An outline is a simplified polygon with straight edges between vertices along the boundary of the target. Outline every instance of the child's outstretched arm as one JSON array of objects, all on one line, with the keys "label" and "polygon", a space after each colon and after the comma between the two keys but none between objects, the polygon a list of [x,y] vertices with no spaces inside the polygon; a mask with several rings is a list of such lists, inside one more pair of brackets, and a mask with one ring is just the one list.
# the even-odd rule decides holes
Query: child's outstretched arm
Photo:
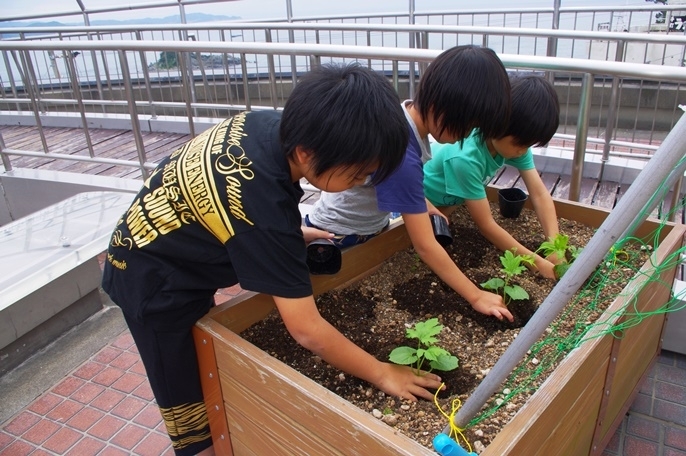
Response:
[{"label": "child's outstretched arm", "polygon": [[465,276],[442,246],[436,241],[428,214],[427,212],[419,214],[402,214],[405,226],[415,250],[425,264],[449,286],[469,302],[475,310],[487,315],[491,315],[501,320],[506,317],[511,322],[515,320],[500,296],[480,289]]},{"label": "child's outstretched arm", "polygon": [[555,279],[554,265],[549,261],[524,246],[518,241],[507,231],[498,224],[493,217],[490,205],[486,197],[478,200],[465,200],[465,204],[472,218],[476,224],[480,232],[497,248],[502,251],[513,250],[520,255],[531,255],[534,257],[535,267],[541,275],[547,278]]},{"label": "child's outstretched arm", "polygon": [[274,296],[273,298],[286,327],[293,338],[301,345],[320,357],[333,366],[349,374],[367,381],[386,393],[395,396],[415,401],[419,397],[432,401],[436,389],[441,386],[441,378],[430,372],[420,376],[415,375],[410,366],[401,366],[385,362],[381,362],[349,340],[322,317],[317,309],[313,296],[292,299]]},{"label": "child's outstretched arm", "polygon": [[531,169],[527,170],[521,170],[520,174],[525,184],[535,211],[547,240],[559,234],[558,221],[553,200],[548,190],[541,179],[536,169]]}]

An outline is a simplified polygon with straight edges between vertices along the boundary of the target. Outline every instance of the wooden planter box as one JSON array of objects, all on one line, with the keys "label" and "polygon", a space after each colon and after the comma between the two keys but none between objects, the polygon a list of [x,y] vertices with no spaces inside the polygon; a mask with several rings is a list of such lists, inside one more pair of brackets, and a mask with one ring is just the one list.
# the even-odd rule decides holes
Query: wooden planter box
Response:
[{"label": "wooden planter box", "polygon": [[[274,307],[271,297],[259,294],[246,294],[215,308],[194,328],[207,407],[217,454],[243,456],[302,454],[319,455],[433,455],[437,454],[407,437],[244,340],[237,333],[265,317]],[[659,351],[665,314],[658,314],[629,329],[619,339],[608,335],[592,339],[569,354],[482,454],[486,456],[550,454],[579,455],[600,454],[622,420]],[[348,284],[367,274],[397,251],[411,246],[404,227],[400,221],[380,236],[344,252],[343,269],[336,276],[313,276],[315,295]],[[676,270],[675,266],[660,273],[660,281],[647,279],[648,274],[639,274],[624,288],[631,293],[614,301],[604,315],[614,313],[628,300],[636,299],[636,307],[643,312],[659,308],[669,300]],[[609,211],[571,202],[555,201],[558,216],[598,228]],[[655,253],[657,264],[681,247],[686,228],[682,225],[668,225],[661,230],[660,246]],[[645,236],[657,227],[655,221],[646,221],[636,235]],[[649,262],[642,269],[651,269]]]}]

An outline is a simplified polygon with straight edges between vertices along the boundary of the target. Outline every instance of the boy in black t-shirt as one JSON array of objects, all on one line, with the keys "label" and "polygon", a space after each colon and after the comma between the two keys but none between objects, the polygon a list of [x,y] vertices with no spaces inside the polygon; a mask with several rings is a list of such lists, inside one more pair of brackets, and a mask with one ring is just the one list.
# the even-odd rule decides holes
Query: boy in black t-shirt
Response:
[{"label": "boy in black t-shirt", "polygon": [[342,191],[365,181],[369,175],[378,183],[394,171],[403,159],[408,141],[407,124],[395,91],[385,78],[357,65],[322,67],[303,77],[291,93],[282,113],[275,111],[246,112],[226,120],[180,147],[156,167],[114,230],[108,250],[102,286],[122,311],[140,353],[177,456],[214,454],[199,378],[191,327],[211,308],[216,290],[239,283],[242,288],[272,295],[285,325],[295,340],[334,366],[371,383],[388,394],[411,399],[433,397],[428,390],[440,387],[440,378],[433,374],[417,376],[409,368],[379,361],[348,340],[320,316],[313,299],[305,246],[312,236],[302,232],[298,204],[303,192],[298,182],[303,178],[324,191]]}]

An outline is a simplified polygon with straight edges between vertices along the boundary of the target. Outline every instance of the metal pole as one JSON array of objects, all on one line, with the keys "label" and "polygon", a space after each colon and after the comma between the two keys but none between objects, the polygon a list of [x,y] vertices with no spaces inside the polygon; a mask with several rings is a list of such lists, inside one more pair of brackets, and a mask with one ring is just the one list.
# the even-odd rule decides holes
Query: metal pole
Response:
[{"label": "metal pole", "polygon": [[[640,173],[625,195],[611,212],[579,256],[541,305],[532,318],[522,330],[484,379],[459,410],[454,420],[456,425],[463,429],[495,392],[532,346],[540,337],[605,256],[609,250],[627,229],[642,213],[644,218],[651,209],[641,212],[667,177],[682,174],[686,168],[686,160],[680,163],[686,152],[686,142],[682,140],[686,134],[686,116],[682,116],[655,154]],[[451,426],[447,426],[443,432],[449,432]]]},{"label": "metal pole", "polygon": [[[414,99],[415,83],[415,62],[411,60],[408,62],[409,66],[409,97]],[[409,0],[408,11],[408,21],[412,26],[415,22],[415,0]],[[416,48],[415,35],[412,31],[409,34],[409,48]]]},{"label": "metal pole", "polygon": [[49,148],[42,124],[41,116],[41,112],[44,111],[41,107],[39,96],[38,87],[31,82],[32,67],[28,66],[31,58],[28,50],[20,53],[21,61],[21,65],[14,51],[12,51],[12,55],[23,82],[24,82],[24,87],[29,97],[35,120],[43,148],[45,153],[49,153]]},{"label": "metal pole", "polygon": [[4,153],[3,152],[6,147],[1,132],[0,134],[0,157],[2,161],[2,163],[4,167],[4,171],[11,171],[12,167],[10,159],[8,155]]},{"label": "metal pole", "polygon": [[146,156],[144,143],[140,127],[136,105],[131,84],[131,77],[129,69],[128,62],[125,51],[119,50],[118,52],[126,96],[128,101],[129,113],[131,120],[132,131],[136,145],[140,169],[144,180],[148,178],[149,174],[148,170],[145,168]]},{"label": "metal pole", "polygon": [[[270,53],[266,54],[268,67],[268,74],[269,82],[270,96],[272,100],[272,106],[276,109],[278,108],[278,104],[277,93],[274,54]],[[265,30],[266,42],[272,43],[271,30]],[[259,87],[259,74],[258,76],[257,83]]]},{"label": "metal pole", "polygon": [[582,89],[577,122],[577,128],[574,155],[572,165],[571,179],[568,199],[575,201],[579,201],[581,184],[583,173],[583,168],[585,157],[585,150],[587,142],[589,115],[591,104],[591,98],[594,78],[592,74],[584,73],[582,81]]},{"label": "metal pole", "polygon": [[[153,97],[151,90],[151,84],[147,61],[146,55],[145,51],[139,51],[139,55],[141,62],[141,66],[145,83],[146,94],[147,96],[151,111],[150,112],[152,118],[155,119],[157,118],[155,105]],[[136,31],[136,37],[140,42],[143,38],[140,31]]]},{"label": "metal pole", "polygon": [[[553,30],[558,30],[559,28],[560,12],[561,0],[554,0],[554,7],[551,26]],[[557,55],[557,37],[549,37],[548,40],[547,56],[551,57]]]},{"label": "metal pole", "polygon": [[[610,148],[616,119],[617,107],[619,102],[619,98],[618,94],[619,90],[619,77],[614,76],[612,80],[611,93],[605,131],[605,135],[602,155],[598,180],[602,182],[605,166],[609,160]],[[618,41],[616,50],[615,61],[621,62],[623,60],[625,41]]]},{"label": "metal pole", "polygon": [[[92,63],[93,64],[94,76],[99,97],[102,101],[104,99],[104,95],[103,90],[100,74],[96,51],[90,51]],[[76,0],[79,6],[82,11],[84,23],[85,26],[90,26],[89,14],[86,10],[85,6],[81,0]],[[87,35],[89,41],[93,41],[93,34],[89,31]],[[102,112],[106,113],[105,105],[102,105]]]},{"label": "metal pole", "polygon": [[79,83],[78,74],[74,60],[76,57],[72,51],[63,51],[63,58],[67,67],[74,96],[77,102],[83,130],[88,148],[89,154],[91,158],[95,155],[91,138],[88,126],[88,122]]}]

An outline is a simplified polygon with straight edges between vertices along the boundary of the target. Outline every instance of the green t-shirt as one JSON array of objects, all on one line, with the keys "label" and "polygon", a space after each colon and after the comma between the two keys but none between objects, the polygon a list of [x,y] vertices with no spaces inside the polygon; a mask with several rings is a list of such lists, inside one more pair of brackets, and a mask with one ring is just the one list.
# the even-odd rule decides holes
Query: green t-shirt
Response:
[{"label": "green t-shirt", "polygon": [[485,142],[478,135],[478,130],[473,130],[469,137],[464,140],[461,147],[459,143],[451,144],[431,143],[432,158],[424,166],[424,187],[425,195],[434,206],[450,206],[462,204],[466,200],[476,200],[486,198],[486,185],[490,182],[497,171],[506,163],[520,170],[526,170],[535,168],[532,151],[528,149],[526,153],[520,157],[513,159],[505,159],[499,155],[492,157]]}]

